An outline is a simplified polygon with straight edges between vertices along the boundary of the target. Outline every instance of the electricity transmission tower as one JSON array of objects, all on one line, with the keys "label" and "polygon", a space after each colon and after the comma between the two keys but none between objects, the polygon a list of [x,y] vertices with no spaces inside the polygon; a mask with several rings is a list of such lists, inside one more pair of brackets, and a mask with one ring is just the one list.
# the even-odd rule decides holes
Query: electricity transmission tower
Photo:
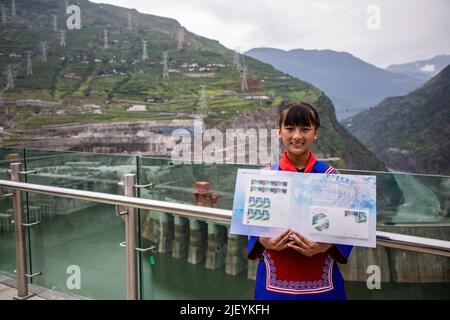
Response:
[{"label": "electricity transmission tower", "polygon": [[184,35],[184,29],[182,28],[178,31],[177,38],[178,42],[177,47],[178,50],[182,50],[183,49]]},{"label": "electricity transmission tower", "polygon": [[4,5],[2,3],[1,9],[2,7],[2,24],[5,24],[7,21],[7,13]]},{"label": "electricity transmission tower", "polygon": [[17,16],[15,2],[15,0],[12,0],[12,7],[11,11],[12,9],[12,14],[10,14],[14,17]]},{"label": "electricity transmission tower", "polygon": [[53,13],[52,18],[53,31],[57,32],[58,30],[57,16],[54,14]]},{"label": "electricity transmission tower", "polygon": [[108,30],[104,30],[104,49],[108,49],[109,48],[108,41]]},{"label": "electricity transmission tower", "polygon": [[239,50],[237,47],[234,53],[234,61],[233,63],[235,67],[239,70],[241,70],[241,62]]},{"label": "electricity transmission tower", "polygon": [[142,43],[143,41],[143,49],[142,60],[148,60],[147,44],[147,40],[143,40]]},{"label": "electricity transmission tower", "polygon": [[163,79],[167,79],[169,78],[168,65],[168,55],[167,51],[164,51],[163,56],[164,61],[163,64],[164,62],[163,71]]},{"label": "electricity transmission tower", "polygon": [[246,66],[245,55],[241,54],[240,53],[241,62],[241,66]]},{"label": "electricity transmission tower", "polygon": [[43,41],[42,43],[41,41],[42,55],[42,60],[40,60],[44,63],[48,62],[47,61],[47,42]]},{"label": "electricity transmission tower", "polygon": [[26,75],[33,75],[32,63],[31,58],[31,53],[32,53],[31,51],[27,51],[27,70]]},{"label": "electricity transmission tower", "polygon": [[242,66],[241,75],[241,91],[246,91],[248,90],[247,75],[248,73],[247,66],[245,65]]},{"label": "electricity transmission tower", "polygon": [[60,33],[60,47],[65,47],[66,45],[66,35],[64,30],[61,30]]},{"label": "electricity transmission tower", "polygon": [[205,112],[206,111],[208,107],[206,95],[206,90],[205,92],[206,85],[202,85],[199,87],[201,87],[200,104],[200,106],[201,110]]},{"label": "electricity transmission tower", "polygon": [[132,21],[131,12],[128,12],[128,31],[131,32],[132,30]]},{"label": "electricity transmission tower", "polygon": [[8,65],[6,72],[5,71],[7,78],[7,84],[5,88],[5,90],[13,90],[15,89],[14,78],[14,73],[11,65]]}]

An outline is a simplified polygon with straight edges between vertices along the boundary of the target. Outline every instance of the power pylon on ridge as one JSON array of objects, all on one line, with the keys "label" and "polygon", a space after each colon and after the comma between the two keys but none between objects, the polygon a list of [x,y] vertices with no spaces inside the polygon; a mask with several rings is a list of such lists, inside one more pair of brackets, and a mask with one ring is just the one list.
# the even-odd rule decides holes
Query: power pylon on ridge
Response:
[{"label": "power pylon on ridge", "polygon": [[42,57],[41,61],[44,63],[48,62],[47,61],[47,43],[48,42],[45,41],[41,42],[42,53]]},{"label": "power pylon on ridge", "polygon": [[247,66],[245,59],[245,55],[244,54],[240,54],[241,64],[241,66]]},{"label": "power pylon on ridge", "polygon": [[206,93],[206,89],[205,91],[206,85],[202,85],[200,86],[201,88],[200,103],[200,107],[202,111],[206,111],[208,108]]},{"label": "power pylon on ridge", "polygon": [[12,0],[12,5],[11,14],[13,17],[17,16],[15,2],[15,0]]},{"label": "power pylon on ridge", "polygon": [[177,35],[177,39],[178,43],[177,44],[177,48],[178,50],[182,50],[183,49],[184,37],[184,29],[182,28],[178,31]]},{"label": "power pylon on ridge", "polygon": [[248,70],[246,65],[244,65],[242,66],[241,77],[241,91],[247,91],[248,89],[248,85],[247,80]]},{"label": "power pylon on ridge", "polygon": [[4,5],[2,3],[1,7],[2,11],[2,24],[8,23],[7,22],[7,13]]},{"label": "power pylon on ridge", "polygon": [[108,30],[104,30],[104,49],[108,49],[109,48],[108,39]]},{"label": "power pylon on ridge", "polygon": [[27,51],[27,70],[26,75],[33,75],[33,71],[32,64],[31,55],[32,51]]},{"label": "power pylon on ridge", "polygon": [[241,56],[239,52],[239,49],[237,48],[234,53],[234,61],[233,63],[235,67],[239,70],[241,70],[241,58],[240,58]]},{"label": "power pylon on ridge", "polygon": [[131,12],[128,12],[128,31],[131,32],[132,30],[132,19]]},{"label": "power pylon on ridge", "polygon": [[142,60],[148,60],[149,56],[148,58],[147,45],[147,40],[143,40],[142,43],[143,41],[143,49]]},{"label": "power pylon on ridge", "polygon": [[65,30],[61,30],[60,33],[60,47],[65,47],[66,45],[66,37]]},{"label": "power pylon on ridge", "polygon": [[53,13],[52,18],[53,31],[57,32],[58,30],[57,16],[54,14]]},{"label": "power pylon on ridge", "polygon": [[168,55],[167,51],[164,51],[163,54],[163,58],[164,60],[163,65],[164,63],[163,70],[163,79],[167,79],[169,78],[168,63]]},{"label": "power pylon on ridge", "polygon": [[5,90],[13,90],[15,89],[14,78],[14,73],[13,69],[11,65],[8,65],[6,72],[5,71],[7,78],[7,84],[5,88]]}]

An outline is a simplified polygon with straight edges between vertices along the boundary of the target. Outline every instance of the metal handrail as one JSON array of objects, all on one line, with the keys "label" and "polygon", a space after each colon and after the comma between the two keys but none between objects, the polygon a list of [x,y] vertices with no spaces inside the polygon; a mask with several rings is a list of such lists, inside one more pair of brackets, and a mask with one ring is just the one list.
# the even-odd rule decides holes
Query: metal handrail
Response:
[{"label": "metal handrail", "polygon": [[[201,207],[193,205],[189,205],[155,200],[145,199],[88,191],[42,185],[4,180],[0,180],[0,187],[9,188],[27,192],[32,192],[49,195],[71,198],[132,208],[174,213],[185,217],[196,218],[201,218],[213,221],[225,223],[230,223],[232,211],[222,209]],[[450,256],[450,241],[440,240],[433,239],[379,231],[377,231],[377,244],[384,246],[392,246],[397,245],[406,250],[417,251],[423,252],[428,249],[432,251],[431,253],[446,256]]]},{"label": "metal handrail", "polygon": [[376,234],[377,240],[377,244],[382,246],[395,248],[424,253],[426,253],[450,257],[450,241],[427,238],[408,235],[385,232],[381,231],[377,231]]},{"label": "metal handrail", "polygon": [[[204,219],[224,223],[231,223],[232,211],[228,210],[206,207],[139,198],[88,191],[57,187],[4,180],[0,180],[0,187],[9,188],[27,192],[31,192],[62,197],[65,197],[101,203],[125,207],[163,212],[170,212],[184,217],[191,218]],[[450,257],[450,241],[392,233],[388,232],[378,231],[376,233],[378,245],[390,247],[398,247],[406,250],[430,253]]]},{"label": "metal handrail", "polygon": [[146,199],[117,195],[96,192],[57,187],[4,180],[0,180],[0,187],[15,189],[26,192],[30,192],[48,195],[77,199],[113,205],[132,208],[174,213],[185,217],[198,218],[202,218],[218,222],[230,223],[232,212],[228,210],[175,203]]},{"label": "metal handrail", "polygon": [[[137,299],[136,255],[135,251],[144,251],[148,249],[135,248],[135,209],[142,209],[163,212],[168,212],[189,218],[204,219],[227,224],[231,223],[232,211],[214,208],[138,198],[134,197],[135,181],[135,174],[125,175],[125,196],[81,190],[18,182],[19,163],[11,164],[14,181],[0,180],[0,187],[14,190],[14,201],[15,221],[21,221],[21,191],[82,200],[112,205],[116,205],[116,212],[118,206],[128,208],[124,212],[127,216],[125,223],[126,233],[127,279],[127,299]],[[450,257],[450,241],[441,240],[377,231],[377,244],[382,246]],[[29,297],[25,271],[26,262],[23,241],[22,223],[15,223],[16,241],[22,242],[16,244],[16,255],[18,290],[18,299],[24,299]]]}]

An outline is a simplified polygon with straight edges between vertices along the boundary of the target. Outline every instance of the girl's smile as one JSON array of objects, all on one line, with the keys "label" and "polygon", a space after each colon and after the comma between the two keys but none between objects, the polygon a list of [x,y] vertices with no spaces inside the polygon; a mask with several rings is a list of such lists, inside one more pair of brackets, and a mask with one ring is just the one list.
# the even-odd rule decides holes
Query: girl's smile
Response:
[{"label": "girl's smile", "polygon": [[297,166],[297,165],[301,167],[305,165],[309,157],[311,147],[313,143],[316,138],[317,134],[315,127],[311,126],[304,127],[300,126],[286,126],[282,125],[280,132],[280,136],[281,138],[289,159]]}]

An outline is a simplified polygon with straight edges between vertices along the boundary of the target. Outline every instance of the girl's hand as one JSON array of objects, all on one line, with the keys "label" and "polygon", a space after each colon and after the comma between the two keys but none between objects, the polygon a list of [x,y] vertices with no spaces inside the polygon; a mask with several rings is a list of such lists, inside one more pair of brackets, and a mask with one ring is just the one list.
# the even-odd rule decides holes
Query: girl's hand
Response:
[{"label": "girl's hand", "polygon": [[284,249],[288,248],[289,238],[291,232],[290,228],[278,236],[273,238],[267,238],[261,237],[259,238],[259,242],[267,249],[278,251],[284,250]]},{"label": "girl's hand", "polygon": [[287,244],[287,247],[291,248],[304,255],[308,257],[311,257],[319,253],[323,253],[329,249],[333,246],[333,244],[323,243],[313,241],[294,231],[290,231],[289,237],[294,240]]}]

